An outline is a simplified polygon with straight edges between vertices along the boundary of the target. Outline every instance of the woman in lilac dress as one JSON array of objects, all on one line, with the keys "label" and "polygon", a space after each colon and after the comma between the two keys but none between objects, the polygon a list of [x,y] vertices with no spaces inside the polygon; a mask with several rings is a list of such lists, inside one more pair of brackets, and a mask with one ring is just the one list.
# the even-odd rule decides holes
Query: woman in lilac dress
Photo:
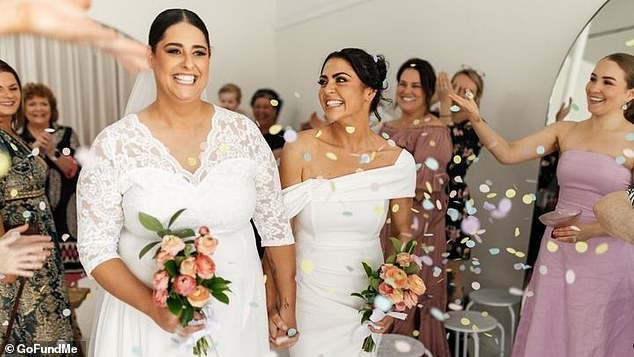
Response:
[{"label": "woman in lilac dress", "polygon": [[612,237],[599,226],[592,210],[594,203],[610,192],[625,190],[631,182],[634,159],[628,153],[634,151],[634,142],[627,140],[634,130],[634,56],[627,54],[612,54],[600,60],[594,69],[586,86],[586,94],[591,118],[580,122],[556,122],[534,134],[510,143],[494,132],[482,119],[473,100],[452,96],[455,101],[467,111],[475,129],[483,143],[500,162],[506,164],[519,163],[558,151],[561,153],[557,173],[560,186],[558,209],[579,209],[582,213],[573,226],[547,227],[535,267],[538,272],[533,275],[525,294],[526,298],[512,356],[632,356],[634,337],[634,277],[631,273],[634,267],[634,246]]},{"label": "woman in lilac dress", "polygon": [[[415,58],[407,61],[398,69],[397,76],[396,102],[402,114],[399,119],[387,123],[381,128],[382,133],[413,155],[417,164],[416,195],[413,204],[413,238],[419,242],[415,254],[423,257],[424,267],[421,271],[421,277],[427,286],[427,292],[419,298],[419,307],[411,309],[405,321],[396,320],[392,332],[418,338],[434,356],[448,356],[449,352],[443,324],[429,313],[433,307],[444,312],[447,301],[447,282],[443,256],[446,251],[445,218],[448,200],[446,189],[449,179],[446,171],[452,152],[452,143],[449,130],[439,119],[430,113],[430,102],[435,90],[436,77],[432,66],[426,61]],[[392,254],[392,249],[387,238],[392,236],[391,225],[387,224],[382,233],[382,241],[385,255]]]}]

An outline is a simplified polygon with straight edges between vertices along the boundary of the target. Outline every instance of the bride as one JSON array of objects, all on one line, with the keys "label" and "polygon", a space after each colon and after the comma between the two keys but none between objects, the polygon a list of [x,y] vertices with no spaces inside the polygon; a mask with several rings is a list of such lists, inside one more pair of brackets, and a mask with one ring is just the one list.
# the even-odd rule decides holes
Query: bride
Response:
[{"label": "bride", "polygon": [[295,256],[292,233],[284,212],[278,174],[273,156],[256,126],[245,116],[212,105],[199,99],[207,84],[210,61],[209,35],[202,20],[190,10],[170,9],[159,14],[152,24],[149,36],[150,62],[156,82],[156,100],[136,114],[130,114],[103,130],[93,143],[92,160],[82,172],[78,188],[79,235],[78,246],[82,263],[87,270],[105,290],[91,347],[93,356],[173,356],[192,355],[192,349],[183,348],[170,340],[174,332],[186,337],[204,326],[180,327],[178,318],[167,309],[154,304],[152,296],[152,278],[158,267],[149,253],[142,259],[138,258],[139,251],[158,236],[142,227],[137,219],[139,211],[149,214],[166,223],[176,210],[187,208],[176,223],[177,228],[208,226],[220,243],[214,256],[217,274],[231,281],[230,304],[210,302],[221,328],[211,334],[210,353],[221,357],[265,355],[269,350],[263,276],[249,219],[253,218],[267,250],[268,264],[274,266],[275,280],[282,299],[290,308],[280,309],[289,327],[295,327]]},{"label": "bride", "polygon": [[[361,264],[363,260],[375,269],[384,261],[378,236],[389,211],[396,236],[407,242],[411,236],[411,209],[416,177],[414,159],[408,152],[388,143],[385,139],[373,133],[369,128],[370,112],[375,112],[382,97],[386,75],[386,64],[383,58],[370,55],[361,49],[348,48],[330,54],[326,59],[319,78],[319,99],[329,124],[321,128],[301,132],[297,140],[285,146],[282,153],[280,169],[287,214],[295,217],[293,224],[297,245],[298,282],[297,293],[297,320],[302,336],[290,352],[292,357],[312,356],[335,357],[360,355],[363,340],[370,332],[366,330],[362,337],[354,333],[360,326],[362,300],[349,294],[367,289],[368,281]],[[380,334],[390,327],[392,317],[386,317],[369,330]]]}]

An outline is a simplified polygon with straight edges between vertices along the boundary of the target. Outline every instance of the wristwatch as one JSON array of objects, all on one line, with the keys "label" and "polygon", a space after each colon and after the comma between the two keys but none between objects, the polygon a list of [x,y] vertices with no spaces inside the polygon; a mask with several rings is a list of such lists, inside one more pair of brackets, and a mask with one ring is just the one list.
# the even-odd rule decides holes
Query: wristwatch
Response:
[{"label": "wristwatch", "polygon": [[633,208],[634,206],[634,185],[630,185],[627,191],[628,198]]}]

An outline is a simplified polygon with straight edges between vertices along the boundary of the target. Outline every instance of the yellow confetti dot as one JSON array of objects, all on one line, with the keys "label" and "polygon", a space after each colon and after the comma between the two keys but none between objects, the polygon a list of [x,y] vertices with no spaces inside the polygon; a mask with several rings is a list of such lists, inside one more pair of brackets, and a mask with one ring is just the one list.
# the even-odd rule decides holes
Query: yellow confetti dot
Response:
[{"label": "yellow confetti dot", "polygon": [[429,144],[431,147],[435,147],[436,146],[436,142],[434,140],[430,140]]},{"label": "yellow confetti dot", "polygon": [[416,119],[412,122],[414,126],[416,126],[420,125],[420,119]]},{"label": "yellow confetti dot", "polygon": [[474,324],[473,326],[472,324],[472,331],[477,332],[479,332],[479,328],[478,326]]},{"label": "yellow confetti dot", "polygon": [[497,196],[497,193],[490,193],[485,196],[488,198],[493,198]]},{"label": "yellow confetti dot", "polygon": [[490,316],[489,315],[488,311],[482,311],[481,314],[481,316],[486,317]]},{"label": "yellow confetti dot", "polygon": [[418,337],[420,335],[420,331],[418,330],[413,330],[412,332],[412,336],[414,337]]},{"label": "yellow confetti dot", "polygon": [[398,212],[400,208],[401,207],[397,204],[395,204],[391,207],[391,211],[394,213]]},{"label": "yellow confetti dot", "polygon": [[277,135],[282,130],[282,126],[278,124],[273,124],[269,129],[269,134],[273,135]]},{"label": "yellow confetti dot", "polygon": [[518,250],[515,254],[516,257],[521,258],[523,258],[527,255],[523,252],[519,251]]},{"label": "yellow confetti dot", "polygon": [[505,196],[510,199],[511,199],[515,197],[517,193],[515,189],[508,189],[507,191],[506,189]]},{"label": "yellow confetti dot", "polygon": [[462,318],[460,321],[462,325],[467,326],[471,324],[471,321],[467,318]]},{"label": "yellow confetti dot", "polygon": [[319,138],[322,134],[322,131],[320,130],[318,130],[315,135],[315,138]]},{"label": "yellow confetti dot", "polygon": [[18,149],[16,145],[12,143],[10,143],[11,148],[15,151],[19,150]]},{"label": "yellow confetti dot", "polygon": [[425,186],[427,190],[427,192],[432,193],[433,191],[433,189],[430,183],[431,182],[426,181],[425,184]]},{"label": "yellow confetti dot", "polygon": [[575,245],[575,250],[579,253],[585,253],[588,249],[588,244],[585,242],[577,242]]},{"label": "yellow confetti dot", "polygon": [[277,107],[279,105],[279,101],[275,99],[271,99],[270,101],[270,105],[274,107]]},{"label": "yellow confetti dot", "polygon": [[374,207],[374,211],[377,215],[382,216],[385,210],[383,206],[376,206]]},{"label": "yellow confetti dot", "polygon": [[473,154],[468,157],[467,158],[468,161],[472,161],[476,159],[478,157],[474,154]]},{"label": "yellow confetti dot", "polygon": [[460,242],[460,244],[466,244],[466,242],[467,242],[471,239],[468,237],[464,237]]},{"label": "yellow confetti dot", "polygon": [[456,154],[453,158],[453,162],[456,164],[460,164],[462,160],[461,156],[457,155]]},{"label": "yellow confetti dot", "polygon": [[335,161],[337,160],[337,156],[333,153],[331,152],[327,152],[326,155],[327,158],[331,160]]},{"label": "yellow confetti dot", "polygon": [[266,274],[264,274],[263,277],[263,283],[266,284],[268,278]]},{"label": "yellow confetti dot", "polygon": [[529,194],[524,194],[522,198],[522,202],[527,205],[531,204],[533,203],[533,199],[531,195]]},{"label": "yellow confetti dot", "polygon": [[302,272],[309,274],[313,272],[314,270],[314,264],[311,260],[303,259],[300,265],[300,270],[301,268]]},{"label": "yellow confetti dot", "polygon": [[556,252],[558,249],[558,244],[552,241],[548,241],[547,246],[547,250],[552,253]]},{"label": "yellow confetti dot", "polygon": [[198,164],[198,160],[196,158],[192,157],[188,157],[187,160],[187,164],[190,166],[196,166]]},{"label": "yellow confetti dot", "polygon": [[10,196],[12,197],[16,197],[18,195],[18,191],[16,189],[12,189],[10,192]]},{"label": "yellow confetti dot", "polygon": [[346,126],[345,130],[346,130],[347,133],[352,134],[356,131],[356,128],[353,126]]},{"label": "yellow confetti dot", "polygon": [[508,247],[507,246],[506,251],[511,254],[516,254],[517,252],[514,248],[510,247]]},{"label": "yellow confetti dot", "polygon": [[595,248],[595,252],[597,255],[601,255],[607,252],[608,250],[608,243],[601,243]]}]

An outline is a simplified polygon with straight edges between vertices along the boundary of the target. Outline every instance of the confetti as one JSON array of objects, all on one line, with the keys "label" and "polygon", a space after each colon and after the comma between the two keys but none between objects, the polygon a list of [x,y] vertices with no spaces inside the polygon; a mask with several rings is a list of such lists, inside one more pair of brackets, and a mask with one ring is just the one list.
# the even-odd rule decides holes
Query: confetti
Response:
[{"label": "confetti", "polygon": [[575,250],[579,253],[583,253],[587,252],[588,248],[588,244],[587,243],[582,241],[583,242],[576,242],[575,245]]},{"label": "confetti", "polygon": [[40,151],[39,147],[36,147],[32,149],[31,154],[33,156],[38,156],[40,152]]},{"label": "confetti", "polygon": [[504,213],[508,213],[511,211],[512,207],[512,202],[510,199],[506,198],[502,198],[499,203],[498,206],[498,210]]},{"label": "confetti", "polygon": [[27,210],[22,213],[23,218],[24,218],[28,220],[32,215],[30,211]]},{"label": "confetti", "polygon": [[319,138],[322,134],[322,132],[320,128],[316,133],[315,136],[315,138]]},{"label": "confetti", "polygon": [[417,330],[413,330],[412,332],[412,336],[417,337],[420,335],[420,331]]},{"label": "confetti", "polygon": [[332,152],[327,152],[326,155],[327,158],[333,161],[336,161],[337,159],[337,155]]},{"label": "confetti", "polygon": [[18,191],[16,189],[12,189],[10,192],[10,196],[12,197],[16,197],[18,195]]},{"label": "confetti", "polygon": [[68,234],[63,234],[61,237],[62,241],[66,242],[70,237],[70,235]]},{"label": "confetti", "polygon": [[433,307],[430,309],[430,313],[436,320],[440,321],[444,321],[447,319],[445,313],[444,313],[439,309],[435,307]]},{"label": "confetti", "polygon": [[471,286],[473,290],[477,290],[476,291],[480,289],[481,287],[480,283],[476,281],[472,282]]},{"label": "confetti", "polygon": [[279,105],[279,101],[275,99],[271,99],[270,101],[270,105],[274,107],[277,107]]},{"label": "confetti", "polygon": [[595,249],[595,254],[600,255],[605,254],[608,250],[608,243],[602,243],[598,245],[597,246]]},{"label": "confetti", "polygon": [[476,241],[471,240],[467,241],[465,245],[469,248],[474,248],[476,244],[475,242]]},{"label": "confetti", "polygon": [[362,154],[359,160],[360,164],[366,164],[370,163],[370,156],[367,154]]},{"label": "confetti", "polygon": [[396,213],[398,212],[400,208],[399,204],[394,204],[391,208],[392,213]]},{"label": "confetti", "polygon": [[548,272],[547,266],[544,265],[540,265],[539,269],[539,273],[542,275],[546,275]]},{"label": "confetti", "polygon": [[42,201],[40,203],[39,201],[38,208],[41,210],[45,210],[47,206],[46,207],[46,202]]},{"label": "confetti", "polygon": [[485,193],[485,194],[490,192],[490,187],[486,184],[481,184],[479,187],[480,192]]},{"label": "confetti", "polygon": [[458,112],[462,109],[457,105],[453,105],[450,107],[450,111],[454,113]]},{"label": "confetti", "polygon": [[301,94],[298,92],[294,92],[293,94],[295,98],[299,98],[297,99],[301,98]]},{"label": "confetti", "polygon": [[456,164],[460,164],[462,161],[462,160],[461,156],[457,155],[456,154],[453,158],[453,162]]},{"label": "confetti", "polygon": [[300,270],[301,268],[302,272],[309,274],[313,272],[314,270],[314,264],[311,260],[303,259],[300,265]]},{"label": "confetti", "polygon": [[623,150],[623,155],[628,158],[634,158],[634,150],[628,148]]},{"label": "confetti", "polygon": [[480,222],[477,217],[471,216],[469,216],[462,220],[461,227],[462,231],[470,235],[472,235],[476,233],[480,228]]},{"label": "confetti", "polygon": [[552,241],[548,241],[547,246],[547,250],[552,253],[557,252],[559,245]]},{"label": "confetti", "polygon": [[433,265],[433,260],[429,255],[425,255],[420,257],[421,259],[421,261],[424,265],[431,266]]},{"label": "confetti", "polygon": [[615,158],[616,163],[621,165],[625,164],[626,161],[625,157],[621,156],[619,156]]},{"label": "confetti", "polygon": [[353,126],[346,126],[345,129],[348,134],[353,134],[356,130],[357,129]]},{"label": "confetti", "polygon": [[508,293],[515,296],[522,296],[524,292],[522,289],[515,287],[510,287]]},{"label": "confetti", "polygon": [[522,202],[527,205],[529,205],[533,203],[533,196],[530,194],[524,194],[522,198]]},{"label": "confetti", "polygon": [[425,160],[425,166],[427,166],[430,170],[435,171],[439,169],[439,164],[437,160],[433,158],[429,157]]},{"label": "confetti", "polygon": [[628,133],[625,137],[627,141],[634,141],[634,133]]},{"label": "confetti", "polygon": [[515,227],[514,234],[515,237],[519,237],[520,235],[520,229],[519,227]]},{"label": "confetti", "polygon": [[565,279],[567,284],[569,284],[569,285],[574,283],[576,279],[576,276],[574,271],[570,269],[568,269],[565,274]]},{"label": "confetti", "polygon": [[507,246],[506,251],[509,253],[514,255],[517,251],[513,248],[512,247],[508,247]]},{"label": "confetti", "polygon": [[508,189],[507,191],[506,189],[505,196],[510,199],[511,199],[515,197],[517,193],[515,189]]},{"label": "confetti", "polygon": [[440,276],[442,272],[442,269],[440,267],[436,266],[433,269],[432,273],[433,277],[437,277],[436,278]]},{"label": "confetti", "polygon": [[471,321],[467,318],[462,318],[460,321],[461,324],[465,326],[467,326],[471,324]]},{"label": "confetti", "polygon": [[541,145],[536,147],[536,152],[538,155],[543,155],[545,152],[545,147]]},{"label": "confetti", "polygon": [[381,295],[377,295],[373,303],[374,303],[374,307],[379,309],[384,312],[389,312],[392,306],[392,302],[388,299],[385,297]]},{"label": "confetti", "polygon": [[489,252],[492,256],[498,255],[500,253],[500,249],[498,248],[491,248],[490,247]]},{"label": "confetti", "polygon": [[[71,149],[67,148],[63,148],[61,152],[64,156],[68,156],[71,155]],[[205,144],[207,143],[203,143],[200,145]]]},{"label": "confetti", "polygon": [[453,208],[449,208],[447,211],[447,214],[453,222],[456,222],[460,217],[460,213],[457,209]]},{"label": "confetti", "polygon": [[296,141],[298,136],[297,132],[291,128],[287,128],[287,129],[284,134],[283,137],[285,141],[291,143]]},{"label": "confetti", "polygon": [[412,347],[407,341],[398,339],[400,340],[398,340],[394,341],[394,346],[397,352],[398,351],[400,353],[410,353],[412,349]]},{"label": "confetti", "polygon": [[280,133],[282,129],[282,126],[278,124],[273,124],[269,129],[269,134],[274,135],[276,135]]},{"label": "confetti", "polygon": [[312,157],[310,153],[309,152],[305,152],[303,156],[304,160],[308,162],[312,160]]},{"label": "confetti", "polygon": [[62,315],[66,317],[70,316],[71,314],[71,310],[69,309],[65,309],[62,311]]},{"label": "confetti", "polygon": [[434,205],[432,201],[428,199],[424,199],[422,203],[422,207],[426,210],[430,210],[434,209]]}]

